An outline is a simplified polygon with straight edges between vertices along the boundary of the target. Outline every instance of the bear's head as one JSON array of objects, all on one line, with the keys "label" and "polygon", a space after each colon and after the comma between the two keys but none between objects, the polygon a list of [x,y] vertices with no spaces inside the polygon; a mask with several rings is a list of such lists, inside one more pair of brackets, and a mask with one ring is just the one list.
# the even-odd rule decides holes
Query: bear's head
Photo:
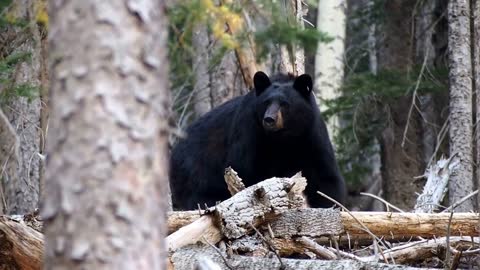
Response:
[{"label": "bear's head", "polygon": [[260,71],[255,74],[253,79],[254,83],[256,98],[256,115],[258,122],[263,128],[267,135],[280,136],[300,136],[312,126],[314,119],[314,112],[312,106],[315,106],[314,98],[312,92],[313,85],[312,79],[308,74],[304,74],[295,78],[291,76],[284,75],[272,80],[264,73]]}]

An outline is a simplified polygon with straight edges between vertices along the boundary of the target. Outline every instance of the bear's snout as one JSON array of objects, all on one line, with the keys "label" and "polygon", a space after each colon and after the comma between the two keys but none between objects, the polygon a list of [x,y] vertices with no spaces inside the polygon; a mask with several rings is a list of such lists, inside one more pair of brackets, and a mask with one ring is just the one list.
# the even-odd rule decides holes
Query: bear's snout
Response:
[{"label": "bear's snout", "polygon": [[283,118],[281,110],[281,108],[278,103],[274,103],[269,106],[264,115],[263,120],[263,126],[266,131],[275,131],[279,130],[283,128]]},{"label": "bear's snout", "polygon": [[273,127],[275,124],[276,120],[275,118],[270,116],[266,116],[263,120],[263,125],[267,127]]}]

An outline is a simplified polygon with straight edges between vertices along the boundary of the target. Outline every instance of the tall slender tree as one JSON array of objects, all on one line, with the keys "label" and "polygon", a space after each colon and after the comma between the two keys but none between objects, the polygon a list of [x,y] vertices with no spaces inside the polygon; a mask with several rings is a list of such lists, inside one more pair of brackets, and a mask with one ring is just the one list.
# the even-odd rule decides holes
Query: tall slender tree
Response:
[{"label": "tall slender tree", "polygon": [[[448,49],[450,97],[450,128],[449,132],[450,140],[450,155],[458,154],[460,158],[460,164],[452,173],[449,183],[449,195],[450,203],[456,202],[473,191],[473,164],[472,141],[472,69],[471,46],[470,11],[470,0],[450,0],[448,6]],[[473,200],[468,200],[458,207],[456,211],[469,211],[473,210]]]},{"label": "tall slender tree", "polygon": [[93,0],[77,1],[70,0],[62,1],[50,0],[50,17],[51,105],[50,129],[47,145],[48,153],[45,194],[41,211],[45,221],[46,253],[46,269],[164,269],[166,265],[163,240],[166,230],[164,226],[168,179],[167,153],[169,93],[167,86],[166,45],[166,19],[164,15],[165,1],[97,1]]}]

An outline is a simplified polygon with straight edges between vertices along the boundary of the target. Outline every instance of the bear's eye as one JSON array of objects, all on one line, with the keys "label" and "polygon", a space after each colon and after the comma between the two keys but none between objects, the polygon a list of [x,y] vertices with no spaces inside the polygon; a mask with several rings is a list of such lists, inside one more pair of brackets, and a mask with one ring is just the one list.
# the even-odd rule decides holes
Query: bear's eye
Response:
[{"label": "bear's eye", "polygon": [[284,101],[280,103],[280,106],[284,108],[288,108],[290,105],[288,102]]}]

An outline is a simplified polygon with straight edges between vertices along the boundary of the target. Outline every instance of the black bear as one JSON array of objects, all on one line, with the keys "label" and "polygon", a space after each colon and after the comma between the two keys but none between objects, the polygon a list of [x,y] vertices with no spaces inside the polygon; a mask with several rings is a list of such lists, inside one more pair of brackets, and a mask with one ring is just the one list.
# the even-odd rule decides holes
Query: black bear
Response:
[{"label": "black bear", "polygon": [[254,76],[254,90],[245,95],[233,99],[214,109],[194,122],[187,130],[187,137],[180,140],[172,150],[171,159],[170,177],[173,205],[175,209],[195,209],[200,205],[214,206],[217,201],[222,201],[230,197],[223,175],[226,167],[231,166],[243,180],[245,185],[249,186],[272,177],[289,177],[300,171],[307,180],[305,194],[310,207],[330,207],[334,204],[316,193],[317,189],[342,203],[345,201],[345,184],[338,168],[331,143],[324,123],[312,92],[312,78],[306,74],[296,77],[281,74],[271,79],[263,72],[257,72]]}]

